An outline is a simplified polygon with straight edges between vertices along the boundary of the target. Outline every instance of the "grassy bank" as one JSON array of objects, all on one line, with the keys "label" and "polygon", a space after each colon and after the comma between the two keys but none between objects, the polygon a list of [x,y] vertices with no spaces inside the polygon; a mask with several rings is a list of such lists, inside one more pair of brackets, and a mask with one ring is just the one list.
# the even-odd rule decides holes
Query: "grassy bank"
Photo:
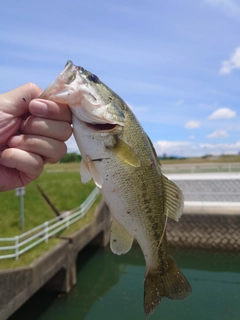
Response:
[{"label": "grassy bank", "polygon": [[[94,188],[94,183],[92,182],[82,185],[79,174],[79,163],[71,163],[69,164],[64,164],[46,165],[41,177],[27,186],[24,198],[24,209],[25,227],[23,233],[41,224],[45,221],[55,218],[56,214],[52,209],[40,192],[38,185],[59,213],[76,208],[83,202]],[[20,226],[20,216],[19,197],[16,197],[14,190],[8,192],[0,193],[0,238],[17,236],[22,233]],[[18,261],[12,259],[0,260],[0,269],[20,267],[30,263],[61,240],[54,238],[47,243],[41,243],[33,249],[20,256]],[[79,229],[85,224],[90,222],[93,217],[94,210],[100,200],[100,196],[98,200],[93,206],[84,218],[71,226],[65,231],[63,231],[64,235],[69,234]]]},{"label": "grassy bank", "polygon": [[160,161],[162,165],[167,164],[193,164],[214,163],[212,164],[217,163],[215,164],[222,163],[233,163],[237,162],[240,163],[240,155],[223,155],[219,156],[213,156],[203,157],[189,158],[185,158],[165,159],[160,159]]}]

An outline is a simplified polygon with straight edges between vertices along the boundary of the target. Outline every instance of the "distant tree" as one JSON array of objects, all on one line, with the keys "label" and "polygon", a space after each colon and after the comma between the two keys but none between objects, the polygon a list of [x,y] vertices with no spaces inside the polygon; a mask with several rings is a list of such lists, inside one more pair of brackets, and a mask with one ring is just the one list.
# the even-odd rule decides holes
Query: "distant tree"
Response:
[{"label": "distant tree", "polygon": [[80,154],[74,153],[67,153],[60,161],[60,163],[78,162],[80,162],[82,158]]}]

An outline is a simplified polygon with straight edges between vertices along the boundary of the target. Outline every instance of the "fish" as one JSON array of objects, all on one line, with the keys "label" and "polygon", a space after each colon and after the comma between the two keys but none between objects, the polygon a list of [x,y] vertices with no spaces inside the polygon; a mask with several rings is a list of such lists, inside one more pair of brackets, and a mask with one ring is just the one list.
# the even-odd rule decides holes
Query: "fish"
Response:
[{"label": "fish", "polygon": [[146,266],[144,281],[144,309],[147,316],[151,315],[155,310],[163,297],[175,300],[181,300],[187,297],[191,292],[191,287],[188,281],[178,267],[168,251],[166,228],[168,218],[178,221],[182,214],[184,201],[182,193],[178,186],[163,175],[158,157],[151,141],[145,132],[129,106],[112,90],[106,85],[94,74],[81,67],[75,65],[69,60],[64,69],[50,86],[42,93],[41,98],[68,105],[71,110],[74,136],[82,157],[80,165],[81,182],[85,183],[93,179],[108,207],[112,216],[110,239],[110,245],[112,252],[119,255],[127,253],[131,249],[134,239],[136,239],[144,255]]}]

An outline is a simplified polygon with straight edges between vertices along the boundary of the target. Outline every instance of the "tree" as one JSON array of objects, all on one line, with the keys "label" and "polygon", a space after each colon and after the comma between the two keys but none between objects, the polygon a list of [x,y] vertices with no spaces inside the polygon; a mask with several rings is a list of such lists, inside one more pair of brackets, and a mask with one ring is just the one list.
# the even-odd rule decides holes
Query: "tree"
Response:
[{"label": "tree", "polygon": [[60,161],[60,163],[78,162],[80,162],[82,158],[80,154],[74,153],[67,153]]}]

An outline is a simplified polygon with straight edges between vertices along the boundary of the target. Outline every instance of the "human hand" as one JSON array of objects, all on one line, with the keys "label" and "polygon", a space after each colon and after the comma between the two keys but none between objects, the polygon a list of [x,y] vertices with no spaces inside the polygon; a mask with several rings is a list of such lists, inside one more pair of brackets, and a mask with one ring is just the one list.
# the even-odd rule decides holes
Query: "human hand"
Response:
[{"label": "human hand", "polygon": [[9,92],[0,95],[0,191],[5,191],[24,186],[37,178],[41,173],[46,162],[55,163],[63,157],[67,149],[64,142],[72,135],[71,121],[71,113],[69,108],[65,105],[61,105],[51,101],[40,99],[36,99],[43,91],[33,83],[28,83]]}]

